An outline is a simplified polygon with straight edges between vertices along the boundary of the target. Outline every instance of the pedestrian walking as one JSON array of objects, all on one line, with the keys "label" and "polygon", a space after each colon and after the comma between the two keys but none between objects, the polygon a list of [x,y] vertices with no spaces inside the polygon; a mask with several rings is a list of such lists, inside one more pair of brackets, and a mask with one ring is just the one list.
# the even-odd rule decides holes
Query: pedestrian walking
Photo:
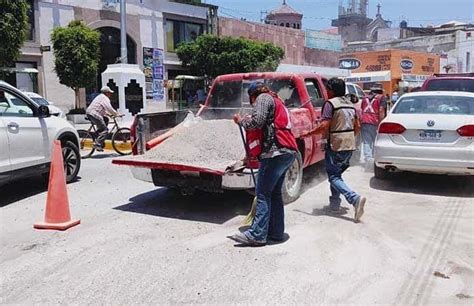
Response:
[{"label": "pedestrian walking", "polygon": [[249,86],[248,93],[250,102],[253,107],[252,116],[242,117],[237,113],[234,117],[234,121],[242,126],[247,132],[247,143],[249,144],[251,157],[259,157],[259,167],[256,188],[256,194],[257,200],[255,217],[249,229],[242,233],[238,233],[229,237],[234,240],[245,245],[254,246],[264,246],[268,240],[279,241],[284,241],[284,211],[282,193],[282,188],[286,172],[295,160],[297,149],[296,141],[291,131],[291,123],[288,111],[280,98],[261,82],[254,82]]},{"label": "pedestrian walking", "polygon": [[395,103],[398,99],[399,98],[398,91],[395,90],[392,94],[391,99],[392,106],[394,103],[395,105]]},{"label": "pedestrian walking", "polygon": [[379,124],[385,116],[387,105],[386,99],[383,93],[383,89],[375,88],[371,90],[369,97],[363,99],[361,106],[361,132],[362,134],[364,157],[365,164],[372,163],[373,159],[373,150],[376,137],[377,133],[377,129]]},{"label": "pedestrian walking", "polygon": [[342,175],[350,166],[350,160],[353,152],[356,148],[355,134],[359,132],[360,124],[356,114],[356,110],[352,103],[345,95],[345,82],[341,79],[337,78],[333,78],[328,81],[327,86],[328,95],[330,99],[323,104],[321,122],[307,135],[316,134],[321,134],[328,139],[325,150],[325,159],[326,169],[330,186],[331,195],[329,198],[329,212],[337,214],[343,213],[340,208],[341,202],[341,193],[349,204],[353,205],[355,213],[353,218],[358,223],[363,214],[366,198],[352,190],[343,180]]},{"label": "pedestrian walking", "polygon": [[119,116],[119,114],[111,105],[110,98],[114,92],[107,86],[103,86],[101,89],[101,94],[94,98],[94,99],[89,106],[86,111],[87,118],[95,125],[97,130],[98,136],[93,144],[94,148],[98,151],[103,151],[105,140],[108,134],[108,120],[107,116],[110,115],[115,116]]}]

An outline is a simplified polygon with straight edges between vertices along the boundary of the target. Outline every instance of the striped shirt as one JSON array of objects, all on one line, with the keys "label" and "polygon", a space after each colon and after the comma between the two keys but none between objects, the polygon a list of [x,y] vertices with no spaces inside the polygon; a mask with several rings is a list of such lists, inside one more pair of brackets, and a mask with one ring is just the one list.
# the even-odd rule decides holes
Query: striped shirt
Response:
[{"label": "striped shirt", "polygon": [[100,94],[93,100],[89,106],[86,111],[86,114],[101,118],[106,116],[109,115],[116,115],[117,113],[115,109],[111,106],[110,99],[104,94]]}]

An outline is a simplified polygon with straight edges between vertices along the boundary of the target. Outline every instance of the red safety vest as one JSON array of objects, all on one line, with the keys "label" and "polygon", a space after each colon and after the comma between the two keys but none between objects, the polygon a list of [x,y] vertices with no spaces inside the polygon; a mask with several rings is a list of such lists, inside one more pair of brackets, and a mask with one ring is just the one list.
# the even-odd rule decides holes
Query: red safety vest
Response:
[{"label": "red safety vest", "polygon": [[[275,107],[273,123],[275,134],[275,142],[277,147],[290,149],[296,151],[298,147],[294,136],[291,130],[291,122],[290,113],[280,98],[275,93],[269,93],[274,99]],[[261,155],[263,147],[263,129],[255,129],[251,130],[246,130],[246,136],[250,158],[257,158]]]},{"label": "red safety vest", "polygon": [[369,100],[369,98],[365,98],[362,100],[361,107],[361,123],[367,124],[378,125],[380,122],[380,118],[379,114],[382,95],[376,95],[376,96],[371,99],[373,100]]}]

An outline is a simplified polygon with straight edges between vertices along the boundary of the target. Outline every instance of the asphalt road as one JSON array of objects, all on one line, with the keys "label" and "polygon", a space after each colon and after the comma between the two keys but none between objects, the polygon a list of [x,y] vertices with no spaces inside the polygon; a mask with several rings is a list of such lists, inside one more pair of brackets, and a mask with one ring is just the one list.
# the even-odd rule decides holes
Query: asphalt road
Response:
[{"label": "asphalt road", "polygon": [[238,247],[226,237],[238,229],[251,204],[251,196],[238,192],[215,195],[198,194],[192,197],[183,197],[172,190],[160,189],[132,178],[127,168],[111,165],[111,155],[97,155],[92,159],[84,160],[79,181],[68,186],[72,217],[81,219],[81,224],[64,232],[33,230],[33,224],[43,218],[47,188],[40,177],[0,187],[0,220],[1,224],[0,275],[1,281],[0,304],[34,303],[49,304],[215,303],[370,304],[474,304],[474,183],[472,179],[419,175],[400,175],[389,181],[377,181],[360,166],[352,167],[345,176],[350,185],[368,197],[363,223],[352,223],[353,212],[351,207],[344,216],[329,216],[322,208],[327,205],[329,190],[320,165],[307,171],[305,192],[299,200],[286,207],[286,228],[289,238],[286,242],[258,248]]}]

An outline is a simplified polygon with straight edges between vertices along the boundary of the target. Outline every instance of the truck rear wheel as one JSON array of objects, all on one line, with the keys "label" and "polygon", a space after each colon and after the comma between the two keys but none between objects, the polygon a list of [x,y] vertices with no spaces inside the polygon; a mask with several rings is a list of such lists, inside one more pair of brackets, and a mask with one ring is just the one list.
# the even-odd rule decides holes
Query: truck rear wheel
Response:
[{"label": "truck rear wheel", "polygon": [[284,203],[287,204],[295,201],[299,198],[301,191],[302,187],[303,175],[303,164],[301,155],[298,151],[296,158],[293,163],[287,171],[285,179],[282,190],[282,194]]}]

